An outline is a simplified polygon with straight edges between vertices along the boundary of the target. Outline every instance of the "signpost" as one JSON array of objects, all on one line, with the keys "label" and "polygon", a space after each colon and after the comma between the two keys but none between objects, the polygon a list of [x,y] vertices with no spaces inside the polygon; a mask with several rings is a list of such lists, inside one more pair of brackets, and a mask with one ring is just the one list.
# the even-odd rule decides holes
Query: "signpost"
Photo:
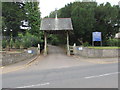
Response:
[{"label": "signpost", "polygon": [[94,42],[96,41],[100,41],[101,43],[101,47],[102,45],[102,41],[101,32],[93,32],[92,35],[92,46],[94,46]]}]

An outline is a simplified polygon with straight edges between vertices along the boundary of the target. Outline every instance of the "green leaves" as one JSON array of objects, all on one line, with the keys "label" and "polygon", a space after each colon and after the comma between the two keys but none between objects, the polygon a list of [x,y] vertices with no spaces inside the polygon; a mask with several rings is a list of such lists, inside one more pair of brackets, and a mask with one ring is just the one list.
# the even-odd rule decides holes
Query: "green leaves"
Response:
[{"label": "green leaves", "polygon": [[25,9],[28,14],[26,19],[28,20],[29,24],[29,26],[32,28],[28,31],[32,34],[33,34],[37,35],[40,31],[40,23],[41,19],[40,16],[40,11],[38,7],[39,3],[37,2],[26,2],[25,7]]},{"label": "green leaves", "polygon": [[[10,36],[11,33],[12,33],[13,36],[17,36],[17,34],[20,30],[21,21],[22,21],[25,15],[23,12],[23,9],[20,9],[19,4],[20,6],[20,3],[10,2],[2,2],[2,14],[3,20],[1,21],[5,22],[3,24],[3,29],[2,27],[3,31],[6,27],[7,29],[6,35],[9,36]],[[10,29],[14,30],[13,31],[13,32],[10,32]]]},{"label": "green leaves", "polygon": [[[92,33],[93,28],[95,21],[94,14],[94,10],[91,6],[91,8],[87,8],[90,7],[92,3],[90,5],[89,2],[87,6],[86,3],[77,3],[80,5],[75,6],[75,7],[72,12],[72,18],[74,30],[75,35],[78,39],[82,39],[83,41],[84,42],[89,41],[90,42],[90,33]],[[86,37],[84,37],[85,35]],[[87,37],[88,35],[89,37]]]},{"label": "green leaves", "polygon": [[[19,2],[2,2],[2,26],[3,36],[8,36],[8,37],[12,36],[13,38],[14,39],[10,42],[9,42],[12,46],[14,42],[14,44],[15,48],[20,48],[21,46],[25,48],[27,48],[33,46],[37,46],[37,44],[43,42],[43,32],[40,32],[40,23],[41,19],[40,15],[39,2],[27,2],[23,3]],[[29,26],[27,26],[32,28],[30,30],[26,30],[20,29],[20,27],[22,24],[23,19],[24,21],[28,21]],[[5,46],[5,41],[3,44],[4,48]],[[9,30],[12,29],[12,32]],[[6,30],[4,33],[5,28]]]},{"label": "green leaves", "polygon": [[[97,3],[95,2],[75,2],[68,4],[64,7],[58,10],[58,17],[63,18],[72,18],[73,27],[74,31],[72,32],[75,34],[70,35],[71,43],[83,44],[85,42],[89,42],[90,45],[92,42],[92,32],[97,31],[102,32],[103,45],[107,45],[106,43],[107,39],[112,38],[114,38],[115,35],[118,31],[119,26],[120,28],[120,7],[116,5],[112,6],[111,5],[110,3],[103,4],[97,5]],[[55,17],[55,11],[53,11],[50,15],[49,17]]]}]

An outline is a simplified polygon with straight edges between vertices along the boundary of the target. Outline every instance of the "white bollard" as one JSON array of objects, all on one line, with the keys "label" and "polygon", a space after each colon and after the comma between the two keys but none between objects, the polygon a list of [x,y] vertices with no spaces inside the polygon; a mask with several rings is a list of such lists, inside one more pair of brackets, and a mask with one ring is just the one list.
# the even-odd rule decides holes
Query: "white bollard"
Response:
[{"label": "white bollard", "polygon": [[38,55],[40,52],[40,44],[38,44]]},{"label": "white bollard", "polygon": [[76,43],[75,42],[73,46],[73,50],[74,56],[77,52],[76,51]]}]

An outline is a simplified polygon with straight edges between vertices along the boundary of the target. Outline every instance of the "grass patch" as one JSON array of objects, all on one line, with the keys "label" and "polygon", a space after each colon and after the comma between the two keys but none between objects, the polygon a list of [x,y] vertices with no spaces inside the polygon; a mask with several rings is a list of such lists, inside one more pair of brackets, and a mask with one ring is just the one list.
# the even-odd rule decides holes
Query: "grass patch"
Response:
[{"label": "grass patch", "polygon": [[111,46],[107,47],[91,47],[93,46],[87,48],[99,49],[120,49],[120,47],[111,47],[113,46],[109,47]]}]

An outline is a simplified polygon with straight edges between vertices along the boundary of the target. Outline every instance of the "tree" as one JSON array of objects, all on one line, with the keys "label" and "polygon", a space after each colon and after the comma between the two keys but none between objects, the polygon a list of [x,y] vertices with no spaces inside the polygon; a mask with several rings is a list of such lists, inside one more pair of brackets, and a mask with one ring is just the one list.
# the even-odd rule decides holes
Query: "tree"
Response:
[{"label": "tree", "polygon": [[[3,23],[2,27],[3,25],[2,30],[2,31],[6,28],[7,29],[6,34],[8,36],[10,36],[10,32],[11,33],[13,34],[11,35],[16,36],[17,36],[17,34],[20,30],[21,32],[20,28],[21,22],[25,17],[24,10],[21,6],[22,4],[19,2],[2,2],[2,16],[3,20],[2,18],[3,22],[2,25]],[[11,32],[10,31],[11,28],[12,30],[12,32]]]},{"label": "tree", "polygon": [[[72,19],[73,27],[74,30],[73,31],[71,35],[70,33],[70,37],[72,44],[76,42],[76,43],[80,44],[83,44],[85,42],[89,42],[89,44],[91,44],[92,38],[92,32],[93,32],[97,31],[102,32],[103,44],[106,45],[106,41],[110,38],[113,38],[118,31],[119,31],[118,29],[120,25],[120,7],[116,5],[112,6],[111,5],[110,3],[103,4],[97,5],[97,3],[95,2],[75,2],[68,4],[64,7],[58,10],[58,17],[63,18],[70,18]],[[55,15],[55,11],[49,14],[51,15],[48,17],[54,17]],[[78,42],[79,40],[79,43]]]},{"label": "tree", "polygon": [[25,5],[25,9],[27,14],[27,18],[26,19],[29,23],[29,25],[31,28],[28,32],[32,33],[30,34],[39,35],[40,33],[40,23],[41,19],[40,16],[41,18],[40,14],[40,10],[38,6],[40,4],[37,2],[26,2]]},{"label": "tree", "polygon": [[94,15],[94,8],[93,8],[89,6],[93,3],[89,4],[91,3],[79,3],[84,7],[80,7],[80,5],[78,5],[72,12],[72,18],[74,30],[74,32],[76,36],[76,37],[82,44],[87,41],[87,42],[91,42],[91,34],[94,29],[95,18],[94,17],[95,13]]},{"label": "tree", "polygon": [[[106,42],[107,39],[112,38],[113,38],[118,31],[118,21],[117,23],[118,17],[117,19],[118,15],[118,10],[120,10],[115,7],[117,6],[113,6],[113,7],[109,4],[111,3],[107,3],[104,5],[105,4],[101,4],[96,8],[95,13],[96,22],[95,26],[95,30],[98,31],[102,32],[103,40],[103,42]],[[105,44],[106,46],[106,43],[102,43]]]},{"label": "tree", "polygon": [[[2,2],[3,9],[2,12],[2,27],[3,35],[8,36],[12,36],[14,37],[14,41],[13,38],[8,38],[10,39],[6,41],[13,41],[12,44],[15,43],[17,43],[14,45],[18,45],[19,40],[16,39],[19,39],[19,35],[17,34],[21,33],[24,37],[20,38],[21,40],[25,38],[27,38],[27,40],[31,42],[31,39],[36,43],[32,44],[32,46],[36,46],[38,42],[39,43],[43,42],[43,34],[44,33],[40,32],[40,24],[41,18],[40,14],[41,15],[39,7],[38,8],[39,3],[37,2]],[[24,30],[19,27],[22,25],[22,21],[28,21],[29,23],[29,27],[31,27],[31,29],[29,30]],[[4,32],[5,28],[8,31]],[[12,32],[9,31],[12,29]],[[28,42],[27,44],[29,44]]]}]

